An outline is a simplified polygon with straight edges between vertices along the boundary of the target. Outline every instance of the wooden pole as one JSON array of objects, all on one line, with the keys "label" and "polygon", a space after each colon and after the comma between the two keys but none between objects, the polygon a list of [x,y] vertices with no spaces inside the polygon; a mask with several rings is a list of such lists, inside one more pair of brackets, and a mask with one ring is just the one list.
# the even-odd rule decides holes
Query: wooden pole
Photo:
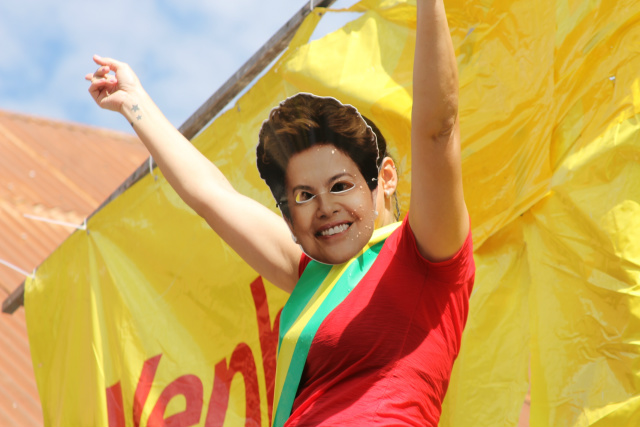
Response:
[{"label": "wooden pole", "polygon": [[[226,82],[190,117],[185,122],[179,129],[187,139],[191,139],[201,130],[237,95],[286,48],[307,15],[312,12],[311,4],[307,3],[282,27]],[[316,7],[329,7],[336,0],[326,0],[317,2]]]},{"label": "wooden pole", "polygon": [[[231,101],[246,87],[286,48],[307,15],[313,11],[312,7],[329,7],[337,0],[321,0],[316,3],[307,3],[290,19],[248,60],[200,107],[179,127],[179,131],[190,140],[196,135]],[[87,219],[93,216],[109,203],[149,173],[154,164],[150,167],[149,162],[145,161],[142,165],[115,190]],[[3,301],[2,312],[11,314],[20,306],[24,304],[24,282]]]},{"label": "wooden pole", "polygon": [[25,284],[23,281],[3,302],[2,308],[2,312],[12,314],[20,306],[24,305],[24,288]]}]

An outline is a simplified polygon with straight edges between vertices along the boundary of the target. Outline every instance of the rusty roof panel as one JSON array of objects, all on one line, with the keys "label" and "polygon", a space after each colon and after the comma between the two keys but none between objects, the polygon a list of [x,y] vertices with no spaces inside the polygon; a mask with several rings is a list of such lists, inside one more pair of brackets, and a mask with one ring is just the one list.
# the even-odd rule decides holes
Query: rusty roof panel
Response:
[{"label": "rusty roof panel", "polygon": [[39,203],[48,208],[58,207],[64,211],[86,211],[96,207],[105,199],[105,188],[113,189],[113,175],[123,177],[117,184],[124,180],[147,156],[146,151],[135,137],[120,133],[110,132],[72,124],[64,124],[12,114],[0,113],[0,152],[5,160],[0,160],[2,185],[0,191],[9,193],[9,197],[17,201],[24,199]]},{"label": "rusty roof panel", "polygon": [[[71,234],[73,228],[25,218],[25,214],[80,225],[149,155],[136,136],[74,124],[33,117],[0,110],[0,259],[30,273]],[[0,426],[43,426],[42,414],[30,357],[24,310],[21,308],[12,315],[0,314]],[[3,300],[25,280],[24,275],[0,264],[0,299]]]},{"label": "rusty roof panel", "polygon": [[3,314],[0,323],[0,426],[42,426],[43,424],[41,408],[34,377],[26,331],[24,309],[22,307],[12,315]]}]

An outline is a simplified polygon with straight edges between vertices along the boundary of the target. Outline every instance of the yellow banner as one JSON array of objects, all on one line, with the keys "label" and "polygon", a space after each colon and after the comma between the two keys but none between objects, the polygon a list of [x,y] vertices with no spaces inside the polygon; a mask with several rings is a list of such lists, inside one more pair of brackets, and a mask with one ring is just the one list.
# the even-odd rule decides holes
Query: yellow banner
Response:
[{"label": "yellow banner", "polygon": [[[531,426],[616,426],[640,424],[640,170],[640,3],[634,0],[467,0],[445,2],[460,72],[460,115],[465,193],[472,220],[478,272],[466,332],[443,409],[440,426],[515,425],[531,378]],[[287,297],[252,271],[180,200],[157,169],[92,217],[87,230],[74,233],[38,270],[35,279],[26,281],[25,305],[33,360],[46,426],[268,426],[270,422],[279,312]],[[414,4],[393,0],[365,0],[349,9],[362,14],[342,29],[312,42],[307,41],[324,10],[309,15],[286,54],[232,107],[192,142],[222,170],[237,190],[275,209],[270,193],[258,175],[254,160],[258,129],[270,110],[282,100],[299,91],[336,97],[374,120],[388,139],[401,174],[400,200],[406,208],[411,183],[409,147],[415,17]]]}]

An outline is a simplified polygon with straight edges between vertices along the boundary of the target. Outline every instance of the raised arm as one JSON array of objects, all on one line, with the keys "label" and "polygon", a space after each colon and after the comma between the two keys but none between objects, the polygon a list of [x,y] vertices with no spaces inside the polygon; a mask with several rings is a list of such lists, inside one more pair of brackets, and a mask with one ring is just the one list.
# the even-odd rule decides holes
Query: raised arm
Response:
[{"label": "raised arm", "polygon": [[451,257],[463,244],[469,229],[468,215],[463,195],[460,159],[460,138],[458,118],[458,84],[457,65],[444,8],[443,0],[417,0],[417,35],[413,76],[412,145],[411,194],[409,220],[421,253],[428,259],[438,261]]},{"label": "raised arm", "polygon": [[137,77],[127,64],[111,59],[95,56],[94,60],[100,67],[96,72],[85,76],[91,83],[89,90],[92,96],[100,107],[121,113],[130,123],[157,163],[170,184],[184,201],[209,223],[215,232],[261,275],[284,290],[291,293],[298,277],[298,264],[302,251],[292,240],[287,224],[279,216],[257,202],[237,192],[216,166],[205,157],[167,120],[142,87]]}]

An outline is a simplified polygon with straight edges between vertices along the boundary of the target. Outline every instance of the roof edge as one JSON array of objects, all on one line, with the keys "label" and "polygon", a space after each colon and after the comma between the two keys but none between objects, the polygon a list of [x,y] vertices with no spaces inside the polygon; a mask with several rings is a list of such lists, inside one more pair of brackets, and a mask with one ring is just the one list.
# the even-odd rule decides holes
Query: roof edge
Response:
[{"label": "roof edge", "polygon": [[100,135],[113,139],[128,140],[138,140],[137,135],[115,130],[102,128],[90,125],[58,119],[48,118],[36,115],[32,115],[20,112],[11,111],[0,109],[0,118],[4,117],[37,124],[43,126],[49,126],[55,128],[65,128],[71,131],[85,133]]}]

